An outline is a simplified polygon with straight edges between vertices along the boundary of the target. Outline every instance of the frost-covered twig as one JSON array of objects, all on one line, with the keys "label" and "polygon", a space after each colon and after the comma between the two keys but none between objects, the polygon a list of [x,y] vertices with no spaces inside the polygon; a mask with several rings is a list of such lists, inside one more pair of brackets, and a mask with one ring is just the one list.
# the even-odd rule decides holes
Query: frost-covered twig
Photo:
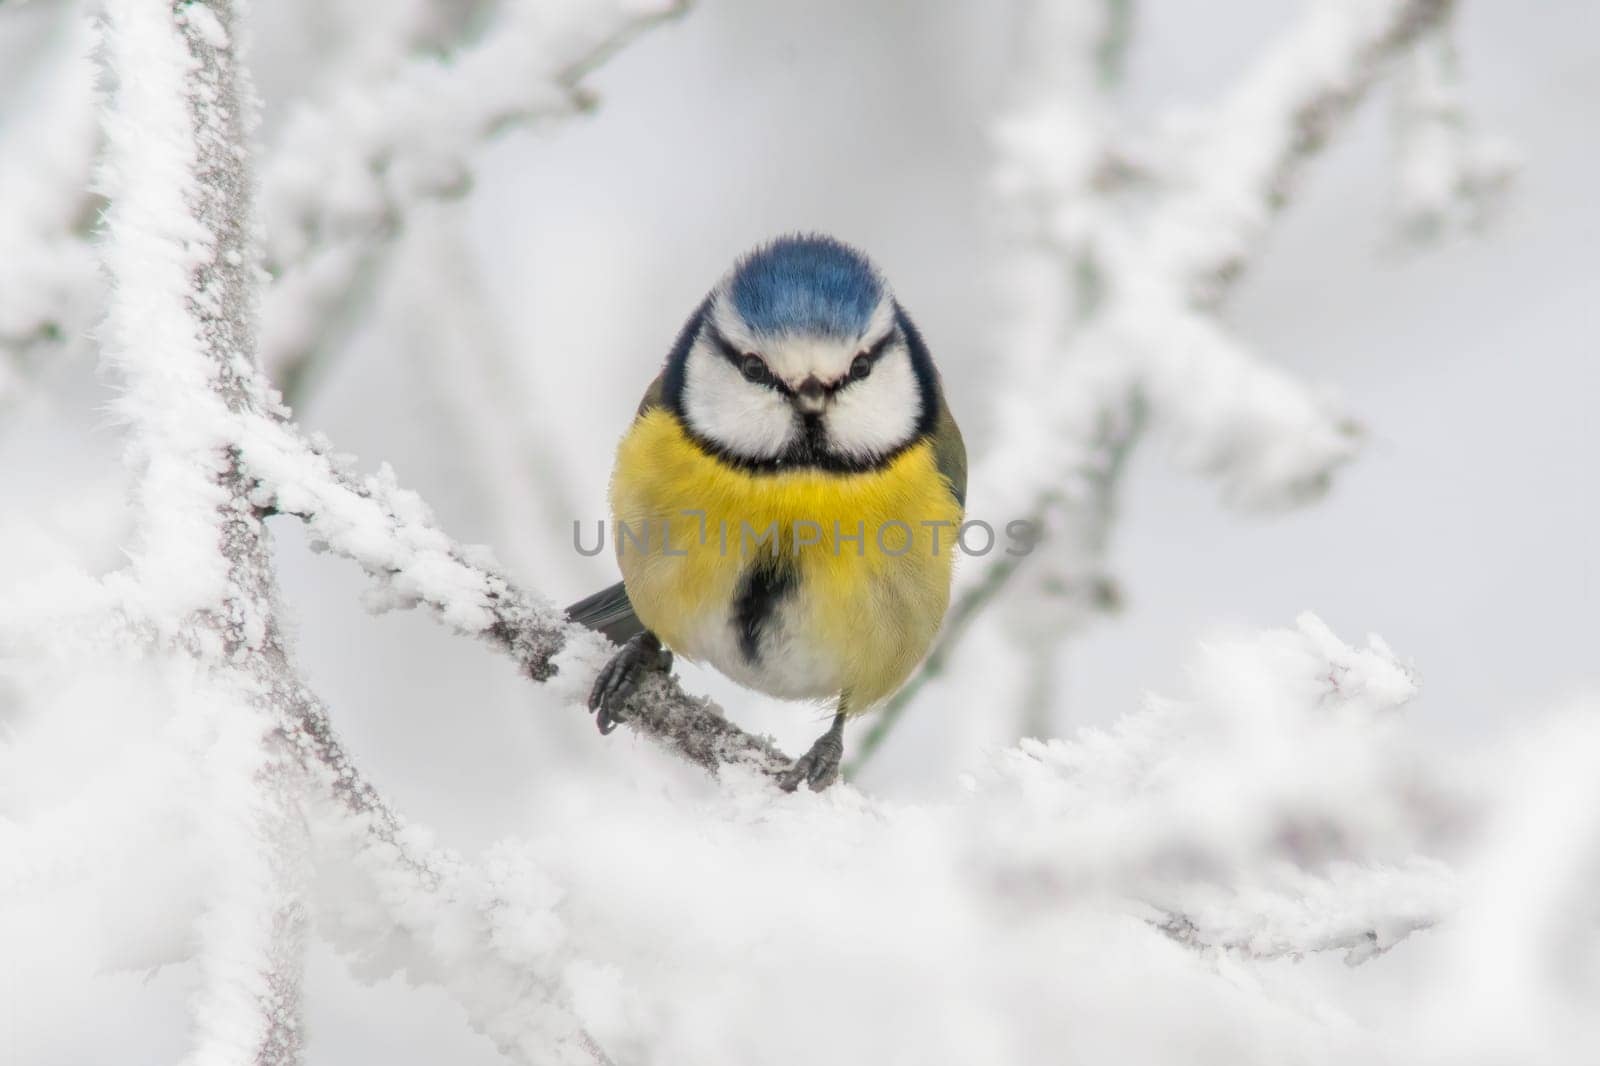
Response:
[{"label": "frost-covered twig", "polygon": [[[265,294],[261,344],[266,365],[291,402],[302,400],[316,363],[355,321],[388,243],[418,200],[460,195],[470,184],[472,149],[508,125],[589,108],[581,81],[612,53],[650,25],[681,10],[684,0],[508,0],[481,39],[462,45],[458,35],[475,24],[478,3],[391,5],[383,15],[364,6],[341,72],[357,71],[359,80],[338,82],[328,97],[298,104],[274,144],[263,169],[261,215],[266,237],[266,263],[275,280]],[[0,393],[36,359],[84,333],[101,295],[87,238],[98,202],[85,191],[94,150],[93,83],[82,41],[69,40],[42,95],[52,106],[28,109],[0,131],[0,237],[8,249],[33,248],[0,261]],[[397,48],[416,50],[396,64],[389,53]],[[86,37],[87,20],[69,7],[67,17],[82,23]]]},{"label": "frost-covered twig", "polygon": [[1172,122],[1173,154],[1182,180],[1136,246],[1147,265],[1167,281],[1184,286],[1190,302],[1205,309],[1217,306],[1244,272],[1272,223],[1289,203],[1302,172],[1378,82],[1445,26],[1454,11],[1454,0],[1319,0],[1307,17],[1229,90],[1194,130]]},{"label": "frost-covered twig", "polygon": [[[266,397],[266,386],[251,362],[254,346],[243,321],[219,316],[204,327],[217,335],[215,356],[227,359],[213,375],[198,358],[188,377],[191,389],[216,377],[206,388],[225,403],[197,404],[170,386],[171,369],[135,358],[118,363],[130,385],[125,403],[153,471],[142,480],[143,561],[174,574],[195,574],[194,557],[205,558],[213,511],[164,495],[179,475],[166,476],[165,465],[191,466],[217,481],[204,497],[245,525],[224,532],[227,542],[245,544],[260,536],[259,517],[274,512],[301,515],[315,541],[356,560],[382,582],[387,606],[425,604],[456,630],[484,638],[507,653],[536,681],[556,675],[558,656],[578,675],[598,665],[605,643],[503,577],[481,551],[458,545],[433,526],[426,504],[397,486],[391,474],[358,480],[321,447],[307,442]],[[788,763],[770,744],[729,724],[707,702],[687,697],[673,680],[650,683],[633,701],[635,727],[711,771],[731,762],[775,774]],[[163,622],[201,609],[229,577],[210,573],[216,584],[174,579],[163,603],[148,602],[156,594],[148,581],[138,588],[143,616]],[[212,262],[202,280],[205,303],[245,299],[243,253],[228,245],[216,254],[231,257],[224,272]],[[616,39],[594,40],[605,20],[575,19],[566,29],[588,43],[573,77]],[[509,76],[525,51],[485,45],[484,69]],[[152,298],[138,305],[122,300],[128,318],[149,317],[160,303]],[[241,213],[248,207],[247,190],[237,182],[227,189]],[[173,344],[187,326],[162,322],[162,339]],[[113,217],[113,231],[138,205],[131,197]],[[135,274],[132,261],[112,266],[115,277]],[[502,86],[501,105],[527,98]],[[180,236],[195,243],[204,236],[198,229]],[[264,639],[275,641],[275,630],[267,625]],[[127,244],[112,240],[113,254]],[[179,188],[181,175],[166,175]],[[530,35],[537,27],[518,23]]]},{"label": "frost-covered twig", "polygon": [[[197,690],[207,694],[217,734],[203,822],[218,860],[199,922],[202,987],[194,1002],[195,1061],[297,1063],[300,1049],[299,988],[306,909],[300,898],[307,853],[300,804],[308,768],[359,822],[384,870],[399,870],[413,888],[441,877],[438,862],[409,855],[403,827],[338,746],[324,711],[291,667],[281,631],[262,497],[316,502],[316,527],[327,530],[373,496],[332,479],[332,465],[299,443],[271,403],[255,362],[255,270],[250,235],[251,186],[244,149],[254,112],[234,51],[234,11],[230,5],[177,4],[166,9],[120,0],[109,11],[106,53],[119,90],[107,127],[113,149],[107,177],[112,196],[104,258],[114,283],[107,349],[126,386],[121,405],[136,441],[138,546],[133,567],[109,580],[142,628],[192,662]],[[530,986],[525,957],[515,955],[484,971],[505,938],[495,880],[459,870],[458,882],[426,899],[391,883],[383,888],[411,900],[405,920],[461,931],[447,912],[472,888],[487,924],[477,940],[440,936],[431,961],[477,987],[465,1000],[476,1013],[488,987],[502,1006],[479,1021],[496,1040],[534,1062],[554,1049],[562,1061],[605,1061],[565,1008]],[[401,522],[396,532],[412,551],[394,575],[442,598],[458,625],[468,623],[451,545]],[[484,591],[501,636],[534,674],[548,675],[554,649],[527,625],[537,619],[523,596],[505,587]],[[293,495],[250,464],[260,437],[293,452],[301,470],[325,473],[331,481]]]},{"label": "frost-covered twig", "polygon": [[[371,977],[398,972],[471,989],[470,964],[492,975],[508,959],[478,936],[440,945],[441,923],[473,930],[495,922],[531,980],[546,973],[571,942],[596,951],[591,961],[619,969],[604,987],[628,1003],[626,1030],[604,1038],[617,1053],[671,1043],[684,980],[715,1002],[726,1002],[728,976],[759,1002],[808,982],[794,973],[796,951],[855,990],[873,986],[879,958],[922,996],[982,1001],[986,988],[1013,988],[1021,966],[1045,1000],[1076,985],[1057,953],[1087,912],[1144,918],[1189,946],[1251,960],[1337,952],[1358,963],[1452,913],[1457,881],[1446,867],[1420,855],[1451,797],[1390,722],[1417,690],[1408,671],[1379,640],[1352,646],[1309,615],[1294,626],[1210,645],[1196,667],[1194,692],[1127,716],[1114,728],[1000,752],[959,801],[906,807],[851,793],[778,805],[738,775],[703,805],[666,794],[628,801],[626,787],[587,808],[582,833],[565,827],[537,841],[502,840],[465,877],[463,859],[433,851],[418,831],[402,831],[395,847],[355,845],[335,827],[325,849],[334,857],[351,856],[360,894],[331,899],[333,936]],[[951,944],[972,945],[958,980],[904,964],[919,951],[947,959]],[[805,898],[776,923],[767,901],[799,881]],[[496,1016],[498,980],[488,980],[464,1001]],[[1136,931],[1118,940],[1125,952],[1153,949]],[[654,892],[640,898],[638,879],[660,869]],[[420,899],[447,896],[443,913],[421,910]],[[391,865],[420,860],[421,876]],[[611,785],[586,780],[585,794]]]},{"label": "frost-covered twig", "polygon": [[[268,221],[269,262],[281,275],[267,296],[271,327],[319,333],[328,315],[349,304],[355,275],[344,267],[379,250],[407,210],[419,200],[458,192],[475,144],[507,123],[588,106],[579,85],[586,74],[640,30],[681,9],[673,0],[587,4],[564,0],[518,0],[483,38],[450,60],[416,57],[292,119],[267,169],[262,210]],[[223,386],[232,409],[228,424],[190,414],[186,428],[229,456],[229,483],[251,490],[250,509],[279,507],[279,492],[316,503],[313,534],[362,561],[407,597],[413,590],[459,630],[486,635],[539,680],[554,674],[554,658],[574,634],[551,609],[541,607],[431,529],[419,501],[378,480],[362,485],[310,451],[267,405],[261,385],[246,365],[254,350],[237,336],[221,339],[240,363]],[[739,730],[670,682],[641,699],[636,725],[710,770],[732,760],[774,769],[785,761],[768,743]],[[174,575],[185,571],[175,560],[196,545],[194,507],[168,507],[146,503],[146,552],[162,556]],[[174,580],[164,598],[155,582],[128,582],[127,594],[147,602],[126,607],[135,624],[162,627],[194,607],[195,580]],[[246,444],[260,464],[288,463],[296,474],[317,473],[307,482],[266,483],[260,469],[244,470],[229,450]],[[338,525],[353,505],[359,518],[378,518],[395,540],[378,548]],[[135,422],[178,426],[184,419],[145,419],[150,412],[129,410]],[[141,433],[151,466],[161,466],[163,452]],[[271,353],[281,334],[268,332],[262,347]],[[486,614],[463,601],[481,596]],[[131,382],[140,367],[122,367]],[[579,643],[596,639],[577,630]]]},{"label": "frost-covered twig", "polygon": [[[1132,177],[1113,111],[1113,97],[1132,25],[1130,5],[1112,0],[1096,2],[1031,1],[1022,7],[1017,27],[1009,107],[995,126],[996,160],[991,183],[993,207],[1001,242],[1002,350],[1008,367],[999,401],[1004,438],[992,455],[1004,455],[1018,447],[1037,446],[1036,458],[1053,451],[1045,441],[1022,439],[1047,427],[1036,408],[1040,384],[1054,376],[1082,330],[1104,311],[1107,297],[1106,244],[1115,237],[1112,194]],[[1082,601],[1080,584],[1109,587],[1098,574],[1066,573],[1066,563],[1084,558],[1068,542],[1082,533],[1066,528],[1064,495],[1076,490],[1046,476],[1033,492],[1009,493],[1003,502],[976,489],[974,503],[1008,519],[1024,516],[1048,529],[1049,557],[1026,567],[1032,587],[1060,589],[1045,609],[1011,627],[1028,679],[1018,715],[1024,735],[1048,735],[1056,634],[1069,623],[1061,604]],[[958,601],[957,619],[969,615],[1025,566],[1010,558],[993,562]],[[1100,454],[1123,455],[1122,427],[1089,410],[1083,423],[1098,433]],[[1013,473],[994,458],[980,466],[973,482],[1008,481]],[[1086,516],[1085,529],[1110,511],[1109,494],[1103,504],[1080,500],[1075,513]],[[1114,489],[1114,478],[1102,478],[1093,488]],[[1040,602],[1013,596],[1015,603]],[[953,629],[943,640],[960,639]]]},{"label": "frost-covered twig", "polygon": [[256,300],[247,141],[254,119],[253,95],[235,54],[235,10],[230,2],[161,4],[116,0],[108,5],[105,53],[116,96],[107,120],[109,208],[104,260],[114,288],[107,321],[107,354],[125,384],[119,407],[131,426],[139,472],[136,493],[139,538],[133,565],[120,582],[131,605],[157,635],[191,660],[201,687],[215,694],[217,742],[217,777],[207,817],[219,859],[199,929],[202,988],[194,1002],[194,1061],[298,1063],[301,1038],[299,991],[305,915],[300,886],[304,849],[293,799],[295,769],[272,738],[285,717],[280,692],[287,672],[270,552],[261,521],[248,501],[250,483],[224,430],[231,417],[260,405],[254,365]]},{"label": "frost-covered twig", "polygon": [[[937,672],[970,627],[963,622],[1001,587],[1026,582],[1031,594],[1007,597],[1011,628],[1038,662],[1051,663],[1056,642],[1095,613],[1120,601],[1104,563],[1123,461],[1149,428],[1169,431],[1181,462],[1220,481],[1228,500],[1251,508],[1277,508],[1317,497],[1358,446],[1358,427],[1313,390],[1250,352],[1211,317],[1290,198],[1299,173],[1382,76],[1450,16],[1451,0],[1373,0],[1321,4],[1196,121],[1170,120],[1155,143],[1135,142],[1118,131],[1093,76],[1107,13],[1096,7],[1039,0],[1027,9],[1012,108],[999,127],[995,185],[1008,265],[1001,281],[1016,306],[1008,307],[1011,391],[1001,397],[998,438],[972,479],[973,513],[1040,519],[1047,536],[1023,563],[999,555],[962,571],[952,619],[923,670]],[[863,757],[882,739],[882,727],[871,736]]]},{"label": "frost-covered twig", "polygon": [[303,397],[307,377],[361,301],[360,292],[411,206],[420,200],[460,195],[470,186],[473,151],[482,139],[509,125],[589,107],[581,80],[608,56],[650,25],[681,10],[683,0],[511,0],[482,38],[446,60],[421,55],[371,82],[343,86],[328,100],[305,104],[295,113],[273,151],[263,181],[263,215],[268,236],[267,267],[276,279],[265,298],[263,362],[291,404]]},{"label": "frost-covered twig", "polygon": [[414,980],[439,984],[462,1005],[472,1025],[516,1061],[530,1064],[549,1061],[608,1064],[610,1059],[575,1018],[559,972],[563,946],[559,923],[548,909],[556,894],[524,857],[509,856],[477,866],[431,844],[426,831],[407,825],[363,774],[335,734],[325,707],[304,683],[295,678],[283,690],[288,748],[308,767],[328,802],[311,802],[321,896],[321,928],[369,976],[405,971]]},{"label": "frost-covered twig", "polygon": [[1455,873],[1436,860],[1412,858],[1391,866],[1342,860],[1314,873],[1282,860],[1264,863],[1255,883],[1242,888],[1203,883],[1159,888],[1147,894],[1164,917],[1157,923],[1163,932],[1188,946],[1220,949],[1254,959],[1297,958],[1321,952],[1341,952],[1347,964],[1358,965],[1388,950],[1410,934],[1436,925],[1452,908],[1457,893]]},{"label": "frost-covered twig", "polygon": [[1001,756],[985,798],[1004,807],[1026,798],[995,824],[1003,880],[1046,894],[1104,886],[1136,898],[1162,915],[1156,923],[1185,943],[1231,949],[1260,959],[1339,949],[1354,963],[1386,948],[1408,933],[1436,923],[1453,904],[1454,878],[1445,866],[1418,855],[1455,801],[1384,725],[1417,693],[1415,678],[1382,641],[1372,638],[1365,647],[1347,644],[1316,617],[1304,614],[1294,626],[1247,639],[1214,640],[1194,667],[1193,697],[1181,702],[1158,700],[1106,730],[1084,730],[1070,740],[1028,741]]},{"label": "frost-covered twig", "polygon": [[[253,497],[258,506],[302,518],[314,543],[354,560],[382,584],[375,607],[424,606],[457,632],[484,639],[513,658],[532,680],[547,680],[567,666],[579,685],[591,678],[610,647],[602,638],[566,620],[554,607],[522,590],[497,570],[485,551],[457,544],[434,525],[427,505],[415,494],[399,487],[386,467],[378,476],[359,479],[321,448],[302,440],[289,424],[259,419],[240,427],[240,444],[245,462],[259,482]],[[709,701],[687,696],[672,678],[649,680],[629,703],[629,722],[634,728],[709,771],[737,763],[777,777],[789,761],[766,740],[747,733],[723,718]],[[569,694],[580,700],[584,690],[574,686]]]},{"label": "frost-covered twig", "polygon": [[1491,220],[1517,174],[1518,155],[1504,139],[1477,131],[1463,101],[1458,57],[1447,26],[1441,26],[1420,43],[1408,57],[1395,96],[1394,114],[1396,227],[1405,238],[1421,241],[1434,239],[1454,226],[1479,227]]}]

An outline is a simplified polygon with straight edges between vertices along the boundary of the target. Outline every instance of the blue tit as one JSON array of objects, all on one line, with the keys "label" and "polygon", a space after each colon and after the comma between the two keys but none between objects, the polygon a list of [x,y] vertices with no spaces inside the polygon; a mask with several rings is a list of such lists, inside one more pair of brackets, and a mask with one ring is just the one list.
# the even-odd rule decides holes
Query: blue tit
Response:
[{"label": "blue tit", "polygon": [[965,498],[966,452],[927,346],[876,267],[859,251],[826,236],[780,237],[741,258],[688,319],[620,444],[610,487],[614,544],[624,581],[568,608],[568,616],[624,644],[598,676],[589,701],[602,733],[614,729],[645,670],[670,668],[673,654],[710,664],[743,686],[783,699],[828,701],[835,711],[831,727],[790,770],[782,785],[824,787],[838,775],[846,717],[872,710],[900,686],[928,651],[948,607],[954,551]]}]

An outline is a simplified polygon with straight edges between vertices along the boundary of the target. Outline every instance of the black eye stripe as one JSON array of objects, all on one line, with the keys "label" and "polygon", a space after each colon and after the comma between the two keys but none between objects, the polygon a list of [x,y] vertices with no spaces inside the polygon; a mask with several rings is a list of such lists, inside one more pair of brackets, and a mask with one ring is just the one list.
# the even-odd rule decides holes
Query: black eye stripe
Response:
[{"label": "black eye stripe", "polygon": [[898,336],[898,330],[893,328],[870,347],[866,352],[869,360],[875,363],[888,349],[889,344]]},{"label": "black eye stripe", "polygon": [[742,364],[745,353],[738,350],[726,339],[714,325],[708,323],[707,331],[716,349],[724,358],[737,367]]},{"label": "black eye stripe", "polygon": [[[850,367],[843,378],[833,384],[830,391],[841,389],[856,381],[862,380],[869,376],[872,369],[888,350],[890,345],[896,338],[899,332],[897,328],[892,329],[868,348],[858,353],[852,360]],[[855,369],[857,362],[864,356],[867,361],[865,370],[858,374]]]},{"label": "black eye stripe", "polygon": [[761,358],[750,352],[742,351],[731,344],[711,322],[707,321],[707,332],[717,352],[744,376],[746,380],[772,388],[786,396],[792,395],[792,390],[763,364],[764,374],[753,378],[746,370],[746,359],[752,356]]},{"label": "black eye stripe", "polygon": [[[752,356],[760,358],[756,353],[744,351],[735,347],[709,319],[706,323],[706,331],[716,351],[748,380],[774,389],[784,395],[792,397],[795,391],[783,380],[766,368],[765,377],[756,378],[745,372],[746,360]],[[851,368],[855,365],[854,359],[864,355],[868,358],[869,372],[889,349],[890,345],[900,336],[900,329],[896,326],[851,360]],[[831,393],[867,376],[854,374],[848,369],[843,377],[824,387]]]}]

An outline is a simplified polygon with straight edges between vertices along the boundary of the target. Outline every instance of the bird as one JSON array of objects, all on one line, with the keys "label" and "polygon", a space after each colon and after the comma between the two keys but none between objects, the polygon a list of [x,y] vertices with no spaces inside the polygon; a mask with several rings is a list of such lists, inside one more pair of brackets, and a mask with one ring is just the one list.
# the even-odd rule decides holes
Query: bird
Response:
[{"label": "bird", "polygon": [[622,644],[598,674],[587,701],[603,734],[627,717],[627,701],[650,671],[671,671],[675,656],[709,664],[742,686],[782,699],[823,703],[834,711],[830,727],[779,779],[783,789],[826,789],[840,774],[845,720],[875,709],[897,690],[929,651],[948,608],[957,533],[963,517],[967,481],[965,448],[927,344],[876,266],[856,248],[826,235],[794,234],[772,239],[740,257],[687,319],[618,446],[608,496],[622,581],[566,608],[566,616]]}]

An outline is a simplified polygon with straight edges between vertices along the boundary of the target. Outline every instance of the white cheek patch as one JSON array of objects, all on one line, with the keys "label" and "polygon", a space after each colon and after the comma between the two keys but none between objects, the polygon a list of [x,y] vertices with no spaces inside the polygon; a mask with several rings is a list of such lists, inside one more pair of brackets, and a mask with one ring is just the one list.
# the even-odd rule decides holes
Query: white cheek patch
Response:
[{"label": "white cheek patch", "polygon": [[776,390],[747,381],[739,370],[719,354],[709,351],[700,339],[687,355],[683,396],[684,414],[691,428],[701,436],[739,456],[752,459],[771,459],[783,453],[797,436],[794,414],[787,402]]},{"label": "white cheek patch", "polygon": [[833,451],[856,460],[871,460],[892,452],[911,439],[921,418],[922,406],[919,384],[905,348],[898,345],[880,357],[868,377],[851,383],[836,393],[826,419],[828,443]]},{"label": "white cheek patch", "polygon": [[[685,416],[697,434],[739,456],[757,460],[777,458],[799,439],[801,431],[789,401],[773,389],[750,382],[702,336],[687,357],[684,396]],[[832,394],[824,420],[828,449],[839,457],[867,463],[896,451],[911,440],[922,417],[922,393],[902,337],[878,358],[868,378],[849,382]],[[712,325],[735,351],[757,353],[774,374],[794,388],[809,377],[832,383],[846,380],[854,357],[869,346],[868,339],[885,336],[893,327],[894,305],[888,297],[879,302],[859,342],[805,334],[754,335],[733,310],[725,290],[714,295],[710,315]]]}]

